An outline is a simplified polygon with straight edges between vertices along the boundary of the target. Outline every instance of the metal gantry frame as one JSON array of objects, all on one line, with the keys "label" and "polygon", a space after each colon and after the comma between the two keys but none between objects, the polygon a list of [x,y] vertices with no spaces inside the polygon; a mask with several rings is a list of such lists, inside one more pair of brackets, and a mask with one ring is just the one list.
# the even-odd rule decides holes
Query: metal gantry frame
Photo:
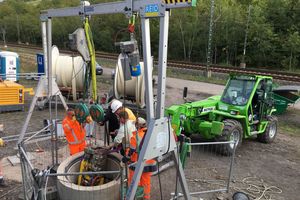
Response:
[{"label": "metal gantry frame", "polygon": [[[170,123],[168,118],[164,117],[166,82],[167,54],[170,9],[182,8],[195,6],[196,0],[176,0],[172,1],[166,0],[125,0],[125,1],[105,3],[90,5],[83,1],[80,6],[67,8],[43,10],[40,17],[41,21],[43,43],[43,47],[45,58],[45,69],[48,79],[48,98],[53,94],[52,61],[52,18],[78,16],[84,17],[94,15],[122,13],[130,17],[137,12],[141,18],[143,53],[145,72],[146,102],[148,130],[144,142],[137,164],[132,183],[129,187],[126,196],[126,200],[133,200],[137,189],[138,185],[146,160],[155,158],[163,155],[169,152],[173,154],[174,160],[179,173],[179,178],[185,199],[191,199],[182,166],[179,159],[175,140],[172,132]],[[153,93],[152,72],[151,39],[150,36],[150,18],[160,18],[160,24],[159,51],[158,76],[158,93],[156,111],[154,105]],[[51,105],[49,109],[51,121]]]}]

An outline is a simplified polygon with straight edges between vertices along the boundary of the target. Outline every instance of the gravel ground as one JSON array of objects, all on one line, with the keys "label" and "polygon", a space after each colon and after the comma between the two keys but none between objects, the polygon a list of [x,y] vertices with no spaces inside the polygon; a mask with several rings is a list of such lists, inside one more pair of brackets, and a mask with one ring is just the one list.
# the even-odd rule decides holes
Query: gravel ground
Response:
[{"label": "gravel ground", "polygon": [[[273,192],[281,192],[274,189],[277,187],[283,192],[273,194],[272,199],[281,200],[294,200],[299,199],[299,195],[300,183],[299,179],[300,175],[300,137],[295,134],[291,135],[286,132],[280,131],[274,143],[270,144],[263,144],[256,141],[256,139],[243,141],[241,148],[237,151],[237,155],[234,164],[233,179],[229,194],[218,193],[207,196],[200,196],[205,199],[227,199],[235,190],[242,190],[251,193],[247,188],[251,183],[255,182],[255,185],[261,186],[260,191],[267,187],[273,186]],[[200,154],[194,153],[195,157],[193,157],[187,161],[186,177],[191,191],[198,191],[207,188],[219,187],[224,185],[224,176],[228,175],[223,171],[228,164],[228,160],[213,154],[204,154],[204,157],[200,157]],[[182,91],[184,86],[190,86],[188,98],[191,100],[201,100],[215,93],[211,91],[218,91],[213,89],[214,85],[175,79],[168,79],[166,104],[182,103]],[[24,122],[26,116],[26,112],[0,113],[0,123],[4,124],[5,130],[3,136],[18,134]],[[170,199],[170,193],[174,191],[175,185],[175,176],[176,170],[173,168],[162,173],[160,177],[162,186],[163,199]],[[17,199],[17,195],[21,192],[18,187],[22,185],[18,182],[8,180],[8,188],[0,188],[0,199]],[[33,115],[29,131],[33,131],[43,127],[42,119],[47,119],[49,115],[47,110],[40,111],[36,110]],[[279,120],[292,120],[298,128],[300,125],[300,117],[299,113],[292,110],[284,115],[279,117]],[[0,149],[0,158],[7,156],[17,154],[14,149],[15,143],[9,143],[7,146]],[[152,199],[160,199],[159,181],[158,176],[154,176],[152,183]],[[103,77],[99,78],[104,84],[100,85],[99,90],[102,93],[108,90],[110,83],[111,85],[110,74],[105,73]],[[58,115],[63,118],[63,110],[59,108]],[[248,177],[254,177],[256,178],[250,183]],[[252,196],[252,199],[259,197],[260,193]],[[208,182],[208,178],[213,178],[214,182]],[[37,148],[37,144],[33,144],[32,149]],[[1,197],[8,192],[10,194]],[[42,145],[41,148],[46,148]]]}]

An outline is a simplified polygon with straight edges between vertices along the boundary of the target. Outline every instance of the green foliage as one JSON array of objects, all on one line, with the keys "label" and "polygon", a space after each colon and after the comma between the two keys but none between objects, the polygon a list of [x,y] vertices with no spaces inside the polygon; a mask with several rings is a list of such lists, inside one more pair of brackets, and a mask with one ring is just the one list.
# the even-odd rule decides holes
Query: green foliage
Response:
[{"label": "green foliage", "polygon": [[[245,33],[248,31],[245,60],[248,67],[264,67],[300,71],[300,37],[299,33],[300,27],[300,7],[299,0],[223,0],[221,1],[215,1],[215,9],[212,44],[212,60],[213,64],[224,64],[234,66],[239,66],[242,58],[245,37]],[[188,9],[172,10],[170,19],[169,44],[169,59],[192,61],[205,63],[207,55],[209,21],[210,17],[210,6],[211,0],[198,0],[196,8]],[[74,6],[79,6],[80,0],[6,0],[0,4],[0,37],[1,41],[5,32],[7,42],[20,42],[41,45],[41,35],[39,15],[40,11],[51,8],[60,8]],[[115,47],[115,42],[130,39],[127,30],[128,19],[122,14],[114,15],[92,16],[91,26],[93,31],[95,45],[97,50],[111,52],[119,52],[119,48]],[[63,47],[67,47],[68,39],[68,34],[73,32],[77,28],[83,25],[79,17],[72,17],[68,18],[53,19],[53,43],[58,46]],[[154,57],[158,58],[159,34],[159,20],[151,20],[151,34],[153,53]],[[136,37],[139,42],[141,41],[141,34],[140,19],[138,18],[136,22]],[[112,2],[109,0],[90,0],[91,3]],[[251,4],[251,10],[250,15],[248,15],[248,8]],[[247,23],[248,17],[249,16],[249,26],[247,30]]]}]

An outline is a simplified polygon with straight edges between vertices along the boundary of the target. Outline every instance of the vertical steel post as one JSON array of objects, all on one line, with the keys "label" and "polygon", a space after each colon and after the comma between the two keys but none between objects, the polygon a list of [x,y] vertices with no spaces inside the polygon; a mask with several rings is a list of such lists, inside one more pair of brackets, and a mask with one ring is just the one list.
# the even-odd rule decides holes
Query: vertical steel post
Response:
[{"label": "vertical steel post", "polygon": [[24,200],[27,200],[27,196],[26,191],[27,191],[26,184],[26,177],[25,173],[26,175],[25,165],[23,157],[23,155],[20,149],[22,144],[23,143],[19,143],[18,146],[19,153],[20,157],[20,163],[22,175],[23,190],[24,190],[23,192],[24,196]]},{"label": "vertical steel post", "polygon": [[145,79],[146,99],[147,119],[147,123],[149,123],[151,119],[154,119],[153,91],[152,74],[153,62],[152,64],[151,49],[150,27],[150,23],[148,18],[142,18],[141,21],[142,33],[143,49],[144,67],[145,75]]},{"label": "vertical steel post", "polygon": [[51,126],[49,127],[51,134],[51,147],[52,165],[56,164],[55,163],[54,148],[54,134],[53,130],[52,111],[52,107],[51,103],[52,97],[52,84],[53,80],[52,69],[52,22],[51,18],[48,18],[47,25],[47,45],[48,55],[47,53],[48,61],[48,91],[49,109],[49,119]]},{"label": "vertical steel post", "polygon": [[[153,122],[154,118],[153,92],[152,73],[152,63],[151,50],[150,27],[150,23],[148,18],[142,18],[141,21],[142,32],[143,48],[144,67],[145,75],[146,97],[147,119],[147,123],[149,128],[147,132],[152,133],[152,129],[154,125],[154,124],[150,122]],[[145,163],[144,156],[151,138],[151,134],[147,134],[145,140],[143,147],[139,156],[138,162],[136,165],[136,169],[134,173],[134,176],[130,185],[127,192],[126,197],[127,200],[133,200],[135,197],[135,195],[141,175],[143,171]]]},{"label": "vertical steel post", "polygon": [[213,34],[213,30],[214,20],[213,22],[214,14],[214,7],[215,5],[214,0],[211,0],[211,4],[210,17],[209,32],[208,39],[207,58],[206,75],[209,79],[211,76],[211,68],[210,70],[211,64],[211,46]]},{"label": "vertical steel post", "polygon": [[[38,97],[37,98],[37,94],[36,93],[33,99],[32,100],[28,113],[28,114],[25,121],[20,133],[20,136],[18,140],[17,144],[20,144],[23,140],[25,136],[29,123],[30,120]],[[42,35],[43,49],[44,53],[45,71],[47,75],[48,64],[47,61],[48,60],[47,56],[47,47],[48,49],[47,42],[47,23],[46,21],[42,21],[41,23]],[[39,90],[42,84],[40,79],[35,93]]]},{"label": "vertical steel post", "polygon": [[244,44],[243,50],[242,61],[240,65],[241,68],[246,68],[245,58],[246,54],[247,42],[248,33],[249,29],[249,25],[251,13],[251,4],[249,4],[248,11],[248,15],[246,27],[245,33]]},{"label": "vertical steel post", "polygon": [[165,15],[164,17],[160,17],[160,29],[159,50],[159,54],[158,75],[158,85],[157,100],[156,115],[156,119],[158,119],[164,117],[165,104],[165,100],[166,80],[167,58],[168,42],[169,19],[169,11],[165,11]]},{"label": "vertical steel post", "polygon": [[236,150],[236,146],[237,142],[236,141],[232,141],[234,142],[234,146],[232,155],[230,156],[232,156],[230,162],[229,177],[226,189],[227,189],[227,194],[229,191],[230,185],[232,178],[233,167],[235,154]]},{"label": "vertical steel post", "polygon": [[42,21],[41,23],[42,35],[42,43],[43,47],[44,61],[44,68],[45,76],[48,77],[48,60],[47,55],[48,53],[47,48],[48,48],[47,43],[47,34],[46,21]]}]

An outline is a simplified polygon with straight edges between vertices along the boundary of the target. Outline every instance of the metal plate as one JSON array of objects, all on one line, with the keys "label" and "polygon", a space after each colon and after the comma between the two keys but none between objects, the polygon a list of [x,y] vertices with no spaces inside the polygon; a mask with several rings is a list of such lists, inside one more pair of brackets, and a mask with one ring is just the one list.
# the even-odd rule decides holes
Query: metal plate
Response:
[{"label": "metal plate", "polygon": [[90,110],[90,114],[93,120],[93,121],[98,122],[100,122],[104,120],[104,109],[99,104],[95,104],[91,106],[89,112]]},{"label": "metal plate", "polygon": [[75,108],[75,114],[77,121],[81,123],[85,123],[86,121],[86,119],[89,115],[89,110],[87,106],[88,105],[86,105],[82,103],[78,104]]},{"label": "metal plate", "polygon": [[152,159],[163,155],[168,151],[174,151],[176,148],[176,144],[172,128],[170,123],[168,119],[166,118],[162,118],[150,122],[146,136],[144,143],[149,142],[149,144],[144,157],[146,159]]}]

